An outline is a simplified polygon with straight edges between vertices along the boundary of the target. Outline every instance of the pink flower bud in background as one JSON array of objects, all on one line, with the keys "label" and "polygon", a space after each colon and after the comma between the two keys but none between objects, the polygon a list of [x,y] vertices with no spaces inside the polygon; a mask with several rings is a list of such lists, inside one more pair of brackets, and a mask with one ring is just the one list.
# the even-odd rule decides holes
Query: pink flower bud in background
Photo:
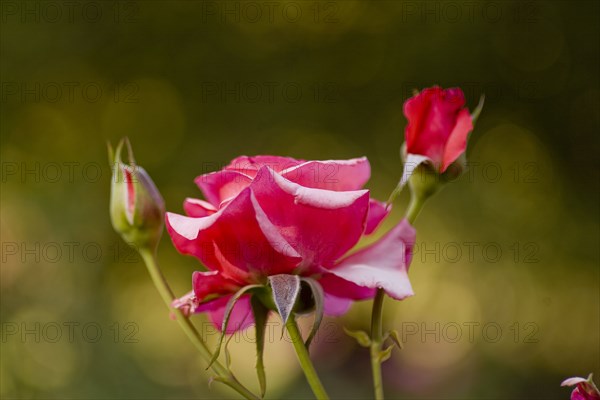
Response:
[{"label": "pink flower bud in background", "polygon": [[600,400],[600,392],[595,385],[592,379],[592,375],[591,373],[587,379],[579,377],[575,377],[569,378],[565,380],[561,383],[561,386],[575,386],[575,389],[572,391],[570,399],[573,400]]}]

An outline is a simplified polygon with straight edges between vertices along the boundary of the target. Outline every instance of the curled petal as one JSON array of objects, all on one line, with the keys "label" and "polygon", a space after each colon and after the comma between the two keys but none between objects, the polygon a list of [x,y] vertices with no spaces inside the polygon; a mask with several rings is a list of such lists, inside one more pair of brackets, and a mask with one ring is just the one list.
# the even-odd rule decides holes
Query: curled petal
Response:
[{"label": "curled petal", "polygon": [[415,239],[415,229],[404,219],[403,221],[375,243],[351,255],[344,259],[329,272],[357,285],[372,289],[383,288],[389,296],[399,300],[403,299],[414,294],[407,274]]},{"label": "curled petal", "polygon": [[391,207],[386,207],[386,204],[374,199],[370,199],[369,204],[369,210],[367,218],[366,226],[364,234],[370,234],[374,232],[380,224],[388,215],[391,210]]},{"label": "curled petal", "polygon": [[254,178],[262,167],[266,166],[278,173],[286,169],[294,167],[305,162],[304,160],[298,160],[293,158],[276,156],[259,155],[257,156],[241,156],[234,159],[225,169],[239,172],[252,178]]},{"label": "curled petal", "polygon": [[587,380],[581,377],[574,377],[566,379],[561,383],[561,387],[568,386],[574,386],[580,383],[587,382]]},{"label": "curled petal", "polygon": [[252,178],[238,171],[226,170],[225,170],[202,175],[196,178],[195,182],[201,190],[208,201],[214,206],[218,208],[221,204],[223,202],[235,196],[251,183]]},{"label": "curled petal", "polygon": [[197,301],[202,302],[207,297],[228,294],[235,292],[240,288],[240,285],[224,276],[218,271],[211,271],[205,272],[195,271],[192,276],[192,280],[193,290]]},{"label": "curled petal", "polygon": [[193,217],[205,217],[214,214],[218,209],[210,203],[206,201],[197,199],[190,198],[186,198],[183,205],[185,211],[188,216]]},{"label": "curled petal", "polygon": [[198,304],[193,290],[183,296],[174,300],[171,304],[172,307],[179,309],[183,312],[184,315],[188,316],[194,313]]},{"label": "curled petal", "polygon": [[335,191],[345,191],[362,189],[370,177],[371,170],[370,165],[366,157],[346,160],[309,161],[281,171],[282,176],[291,181],[305,187],[330,190]]}]

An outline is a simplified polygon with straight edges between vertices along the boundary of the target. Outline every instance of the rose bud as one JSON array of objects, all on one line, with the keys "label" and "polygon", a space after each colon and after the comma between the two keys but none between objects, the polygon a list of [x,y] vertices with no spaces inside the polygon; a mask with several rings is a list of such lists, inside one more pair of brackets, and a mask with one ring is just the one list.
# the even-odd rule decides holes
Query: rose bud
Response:
[{"label": "rose bud", "polygon": [[[114,154],[109,144],[109,157],[113,167],[111,187],[110,212],[112,224],[114,228],[130,245],[151,250],[155,249],[162,233],[165,209],[164,201],[154,183],[145,170],[135,164],[130,144],[127,138],[120,142]],[[121,162],[121,154],[124,143],[128,151],[129,165]]]},{"label": "rose bud", "polygon": [[561,386],[575,386],[575,389],[572,391],[570,399],[573,400],[600,400],[600,392],[593,382],[592,377],[591,373],[587,379],[579,377],[575,377],[569,378],[565,380],[561,383]]},{"label": "rose bud", "polygon": [[416,190],[435,192],[440,183],[454,179],[461,175],[466,168],[466,161],[465,154],[468,134],[473,130],[473,124],[481,110],[483,103],[483,96],[472,116],[465,107],[465,98],[462,90],[458,88],[444,89],[434,86],[414,95],[404,103],[404,113],[408,120],[408,124],[405,130],[405,141],[401,151],[404,162],[404,171],[399,185],[399,189],[403,187],[412,175],[417,172],[419,182],[414,182],[411,178],[411,185],[416,186]]}]

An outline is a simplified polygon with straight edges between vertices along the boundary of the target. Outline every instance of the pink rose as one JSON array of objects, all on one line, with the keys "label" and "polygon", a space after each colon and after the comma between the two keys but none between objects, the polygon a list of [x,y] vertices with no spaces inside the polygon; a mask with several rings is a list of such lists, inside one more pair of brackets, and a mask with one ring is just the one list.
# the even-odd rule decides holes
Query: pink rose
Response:
[{"label": "pink rose", "polygon": [[573,400],[600,400],[600,393],[596,387],[592,380],[591,374],[587,379],[579,377],[568,378],[561,383],[561,386],[576,386],[574,390],[572,391],[570,399]]},{"label": "pink rose", "polygon": [[[186,199],[183,205],[188,217],[168,212],[166,216],[168,231],[179,252],[197,257],[209,270],[193,273],[193,290],[173,304],[190,312],[208,312],[214,324],[220,328],[227,300],[239,289],[249,284],[265,284],[269,275],[292,274],[316,278],[325,291],[325,313],[339,315],[347,311],[352,301],[373,297],[376,288],[382,288],[393,298],[402,299],[413,294],[407,274],[416,233],[407,221],[401,222],[376,242],[352,254],[347,254],[364,235],[372,233],[388,214],[384,204],[371,198],[368,190],[361,190],[370,177],[370,166],[366,158],[346,160],[306,161],[274,156],[241,157],[234,159],[224,170],[199,176],[196,181],[206,200]],[[245,295],[236,304],[230,319],[228,331],[245,328],[253,322],[249,299]]]}]

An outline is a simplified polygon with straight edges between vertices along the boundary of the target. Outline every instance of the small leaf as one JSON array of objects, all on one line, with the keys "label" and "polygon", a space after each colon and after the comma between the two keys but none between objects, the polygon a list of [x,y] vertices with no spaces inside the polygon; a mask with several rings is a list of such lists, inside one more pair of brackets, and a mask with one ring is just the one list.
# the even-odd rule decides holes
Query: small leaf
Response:
[{"label": "small leaf", "polygon": [[485,95],[483,93],[481,96],[478,104],[471,115],[472,123],[475,124],[482,110],[484,103],[485,99]]},{"label": "small leaf", "polygon": [[399,349],[403,349],[403,346],[399,338],[399,334],[397,330],[391,330],[387,333],[387,337],[388,337],[396,344]]},{"label": "small leaf", "polygon": [[379,362],[382,363],[388,360],[391,356],[394,345],[390,345],[390,346],[380,352],[378,356]]},{"label": "small leaf", "polygon": [[280,274],[271,276],[269,278],[276,307],[282,319],[284,326],[287,321],[295,304],[300,291],[300,280],[299,276],[295,275]]},{"label": "small leaf", "polygon": [[347,335],[352,337],[357,340],[358,344],[362,346],[363,347],[370,347],[371,345],[371,340],[368,334],[364,331],[359,330],[357,331],[353,331],[348,329],[344,327],[343,329]]},{"label": "small leaf", "polygon": [[322,321],[324,312],[324,293],[322,288],[320,284],[315,280],[311,278],[302,278],[302,281],[307,283],[311,290],[312,296],[315,302],[315,317],[313,325],[308,337],[306,340],[305,345],[308,349],[318,330]]},{"label": "small leaf", "polygon": [[208,370],[217,359],[220,354],[220,350],[225,336],[226,335],[226,331],[232,311],[235,305],[242,295],[253,289],[258,288],[263,286],[260,285],[247,285],[239,290],[238,292],[231,297],[226,306],[220,335],[216,350],[208,365],[206,369]]},{"label": "small leaf", "polygon": [[255,322],[256,338],[256,348],[257,356],[256,365],[257,375],[260,387],[261,395],[263,399],[266,392],[266,377],[263,358],[265,330],[268,318],[269,309],[263,305],[257,297],[253,296],[251,299],[251,303]]}]

